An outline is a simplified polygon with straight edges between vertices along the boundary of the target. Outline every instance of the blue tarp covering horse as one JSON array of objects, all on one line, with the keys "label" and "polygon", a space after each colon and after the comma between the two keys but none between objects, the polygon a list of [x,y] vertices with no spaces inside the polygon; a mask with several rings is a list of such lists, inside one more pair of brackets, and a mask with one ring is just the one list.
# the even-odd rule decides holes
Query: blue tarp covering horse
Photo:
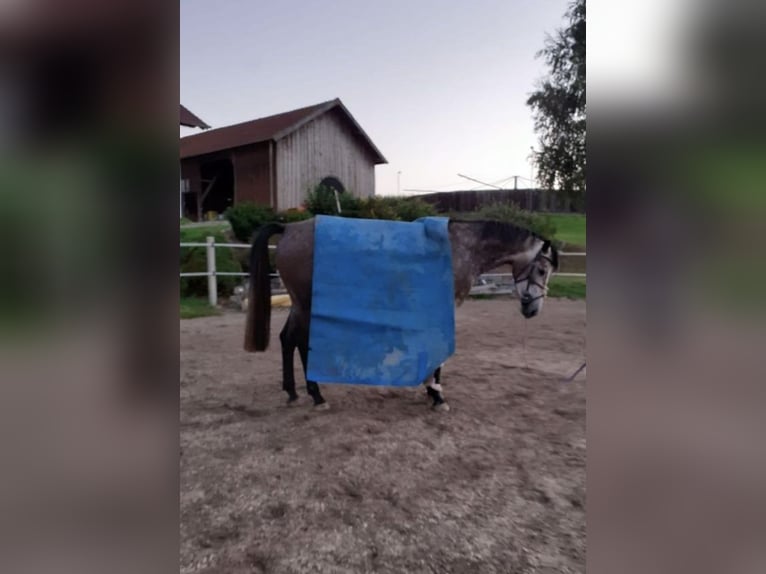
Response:
[{"label": "blue tarp covering horse", "polygon": [[415,386],[423,383],[455,350],[453,272],[447,218],[429,217],[411,223],[318,216],[315,224],[312,299],[308,359],[308,379],[323,383],[343,383],[390,386]]},{"label": "blue tarp covering horse", "polygon": [[298,400],[292,359],[297,348],[307,377],[305,386],[317,409],[329,408],[316,381],[399,386],[415,385],[435,375],[425,386],[435,409],[447,410],[438,379],[439,365],[454,352],[454,307],[466,299],[477,276],[501,265],[511,265],[523,317],[535,317],[542,308],[550,274],[558,265],[558,252],[550,241],[514,224],[492,221],[463,221],[429,217],[410,224],[373,220],[345,220],[322,216],[290,224],[270,223],[262,226],[255,235],[250,255],[250,277],[244,347],[249,352],[265,351],[269,344],[271,321],[271,260],[269,252],[272,235],[282,234],[276,250],[275,265],[293,304],[279,336],[282,350],[283,389],[288,395],[288,405]]}]

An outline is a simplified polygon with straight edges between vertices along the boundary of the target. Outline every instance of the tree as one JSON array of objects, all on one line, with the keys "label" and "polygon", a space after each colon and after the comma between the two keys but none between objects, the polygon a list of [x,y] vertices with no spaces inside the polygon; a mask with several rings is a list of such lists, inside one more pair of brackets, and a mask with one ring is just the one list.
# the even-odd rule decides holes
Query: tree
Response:
[{"label": "tree", "polygon": [[564,29],[559,29],[554,36],[546,36],[544,48],[535,55],[543,58],[548,68],[548,74],[526,101],[533,111],[535,130],[539,136],[540,149],[533,157],[538,179],[544,187],[555,190],[575,200],[582,200],[585,192],[586,132],[586,13],[585,0],[572,0],[565,15],[569,25]]}]

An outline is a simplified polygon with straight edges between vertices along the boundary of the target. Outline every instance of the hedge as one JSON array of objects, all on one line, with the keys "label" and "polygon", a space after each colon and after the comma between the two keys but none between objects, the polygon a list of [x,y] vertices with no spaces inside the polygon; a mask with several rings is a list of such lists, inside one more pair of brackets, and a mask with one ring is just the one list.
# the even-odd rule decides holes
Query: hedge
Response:
[{"label": "hedge", "polygon": [[[180,251],[180,272],[205,272],[207,268],[207,262],[206,247],[182,247]],[[180,232],[180,242],[205,242],[207,236],[214,236],[216,243],[229,243],[232,239],[226,235],[225,231],[208,227],[182,228]],[[233,248],[225,248],[217,247],[216,252],[216,270],[223,272],[242,272],[243,268]],[[207,297],[207,276],[200,277],[182,277],[180,283],[180,294],[182,298],[189,297]],[[218,293],[222,296],[228,296],[232,294],[235,287],[243,281],[243,277],[231,276],[218,276]]]},{"label": "hedge", "polygon": [[[244,243],[250,243],[256,230],[263,225],[272,222],[290,223],[305,220],[317,215],[338,215],[336,198],[333,190],[319,186],[307,194],[303,210],[293,209],[276,213],[272,208],[253,203],[243,202],[229,208],[224,215],[231,225],[234,234],[238,240]],[[364,199],[357,198],[347,192],[341,192],[338,197],[341,207],[340,215],[344,217],[408,221],[412,221],[421,217],[436,215],[434,207],[418,199],[410,198],[372,196]]]},{"label": "hedge", "polygon": [[511,223],[530,230],[545,238],[553,239],[556,233],[556,224],[548,214],[528,211],[520,208],[514,204],[508,203],[497,203],[482,207],[478,211],[467,214],[463,214],[463,219],[475,219],[501,221]]}]

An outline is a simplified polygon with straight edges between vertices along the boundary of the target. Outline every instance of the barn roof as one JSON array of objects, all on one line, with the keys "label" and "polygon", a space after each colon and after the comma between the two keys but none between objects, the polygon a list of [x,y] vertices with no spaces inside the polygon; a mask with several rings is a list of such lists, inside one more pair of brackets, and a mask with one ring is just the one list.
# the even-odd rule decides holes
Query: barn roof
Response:
[{"label": "barn roof", "polygon": [[214,152],[271,140],[278,141],[319,116],[338,107],[375,157],[375,163],[387,163],[386,159],[338,98],[326,102],[242,123],[215,129],[181,138],[180,143],[180,159],[194,157]]},{"label": "barn roof", "polygon": [[182,105],[180,105],[180,125],[188,127],[199,127],[204,129],[208,129],[211,127],[208,125],[197,116],[190,111]]}]

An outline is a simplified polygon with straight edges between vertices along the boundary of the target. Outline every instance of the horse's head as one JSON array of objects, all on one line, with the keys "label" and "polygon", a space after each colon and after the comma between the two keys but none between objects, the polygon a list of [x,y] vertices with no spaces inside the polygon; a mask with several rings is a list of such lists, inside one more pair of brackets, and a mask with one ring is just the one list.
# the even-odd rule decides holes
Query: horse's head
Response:
[{"label": "horse's head", "polygon": [[515,260],[512,265],[515,287],[521,302],[521,311],[525,318],[532,318],[541,311],[548,287],[548,282],[552,272],[558,268],[558,252],[549,240],[541,240],[536,243],[535,247],[528,252],[526,256]]}]

